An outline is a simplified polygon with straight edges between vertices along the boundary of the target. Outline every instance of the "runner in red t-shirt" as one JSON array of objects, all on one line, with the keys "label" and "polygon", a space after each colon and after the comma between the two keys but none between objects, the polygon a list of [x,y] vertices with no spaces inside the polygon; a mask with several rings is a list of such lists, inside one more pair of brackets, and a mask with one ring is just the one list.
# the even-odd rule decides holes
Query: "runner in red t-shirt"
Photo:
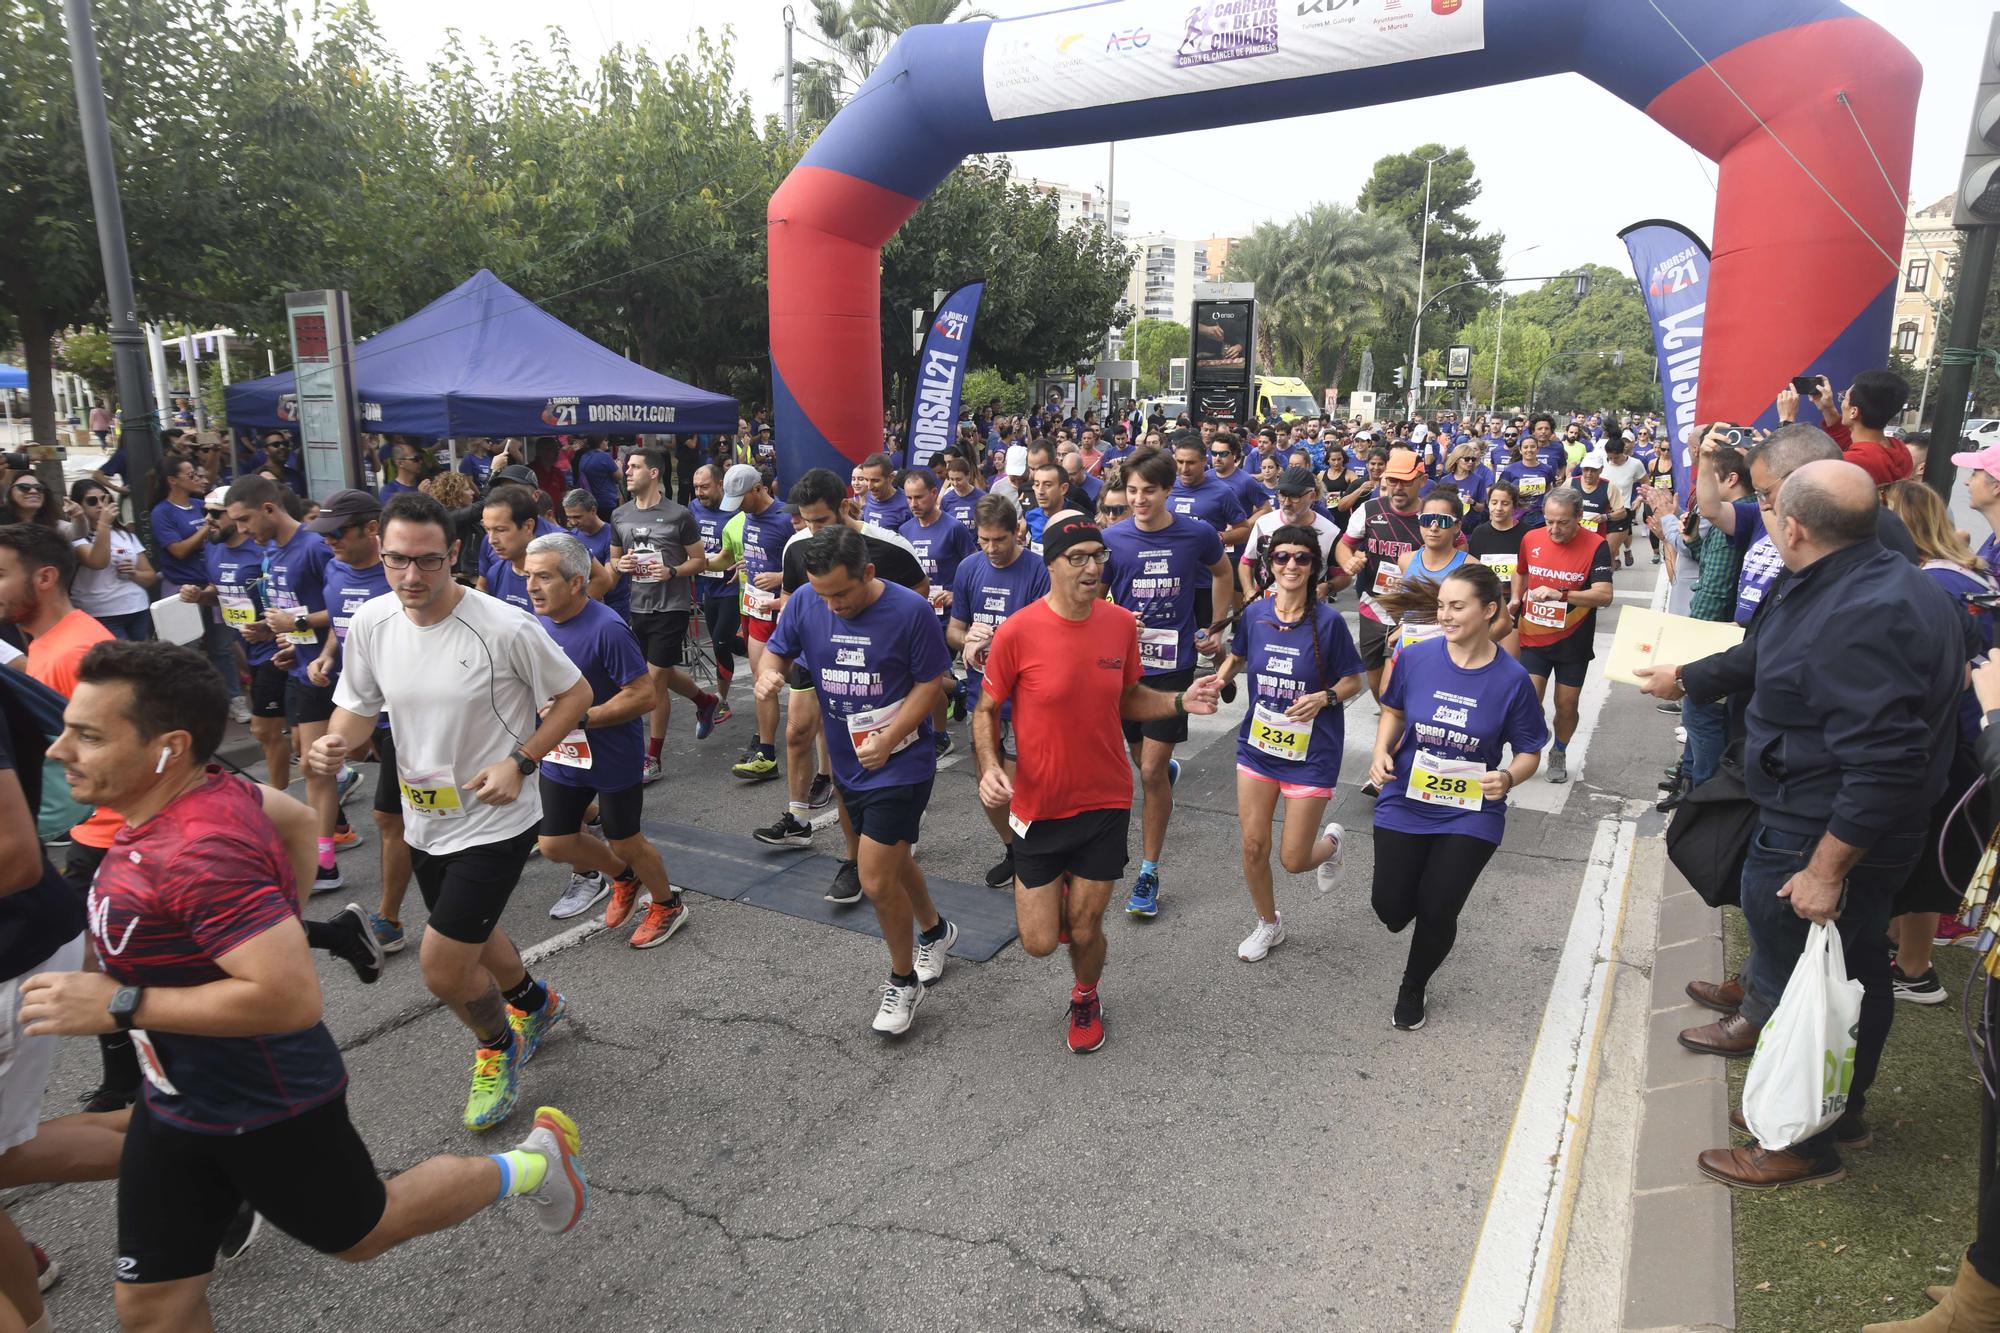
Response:
[{"label": "runner in red t-shirt", "polygon": [[1595,610],[1613,601],[1613,575],[1608,547],[1601,536],[1580,528],[1581,494],[1571,487],[1560,487],[1544,498],[1545,527],[1531,531],[1522,539],[1514,586],[1516,597],[1510,609],[1520,630],[1520,663],[1528,669],[1538,699],[1544,699],[1549,676],[1556,677],[1554,740],[1547,756],[1546,779],[1554,784],[1568,781],[1565,749],[1578,724],[1580,691],[1594,653]]},{"label": "runner in red t-shirt", "polygon": [[[1048,956],[1067,937],[1074,975],[1067,1044],[1078,1053],[1097,1050],[1105,1040],[1097,988],[1107,950],[1101,924],[1114,887],[1126,867],[1133,780],[1120,720],[1140,722],[1215,712],[1219,688],[1212,674],[1174,695],[1142,686],[1137,622],[1132,613],[1103,599],[1106,548],[1100,528],[1078,512],[1067,511],[1050,518],[1042,537],[1051,591],[998,626],[987,654],[983,687],[972,727],[983,804],[1007,811],[1016,839],[1013,845],[1017,921],[1024,950],[1036,957]],[[1000,759],[1000,707],[1010,702],[1019,763],[1011,780]]]}]

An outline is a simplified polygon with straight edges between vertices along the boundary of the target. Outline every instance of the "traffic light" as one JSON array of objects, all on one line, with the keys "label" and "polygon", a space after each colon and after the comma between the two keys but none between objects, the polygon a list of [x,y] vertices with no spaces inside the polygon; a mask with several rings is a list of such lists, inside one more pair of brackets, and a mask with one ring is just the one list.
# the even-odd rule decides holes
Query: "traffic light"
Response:
[{"label": "traffic light", "polygon": [[1398,366],[1393,370],[1393,379],[1394,385],[1398,390],[1406,388],[1406,376],[1404,367]]},{"label": "traffic light", "polygon": [[1993,18],[1982,53],[1979,84],[1953,222],[1960,227],[2000,225],[2000,14]]}]

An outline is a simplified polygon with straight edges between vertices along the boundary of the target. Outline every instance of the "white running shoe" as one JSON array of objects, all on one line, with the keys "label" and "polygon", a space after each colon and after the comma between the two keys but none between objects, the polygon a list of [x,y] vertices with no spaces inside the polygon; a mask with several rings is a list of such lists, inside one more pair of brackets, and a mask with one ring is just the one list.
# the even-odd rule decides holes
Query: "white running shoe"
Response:
[{"label": "white running shoe", "polygon": [[923,1000],[926,992],[922,983],[910,986],[899,986],[893,980],[885,984],[880,1005],[872,1024],[874,1032],[887,1036],[899,1036],[907,1032],[912,1024],[916,1010]]},{"label": "white running shoe", "polygon": [[1260,918],[1255,929],[1239,946],[1238,955],[1243,961],[1252,962],[1262,960],[1272,948],[1284,942],[1286,938],[1280,913],[1279,921],[1266,922]]},{"label": "white running shoe", "polygon": [[248,702],[240,694],[231,698],[229,705],[229,714],[232,720],[241,724],[247,724],[252,719]]},{"label": "white running shoe", "polygon": [[533,1130],[516,1148],[543,1156],[547,1165],[543,1181],[525,1197],[536,1209],[537,1221],[543,1230],[558,1235],[576,1226],[588,1201],[588,1186],[578,1155],[580,1135],[574,1122],[556,1107],[538,1107]]},{"label": "white running shoe", "polygon": [[921,985],[927,987],[936,983],[942,976],[947,952],[955,942],[958,934],[955,925],[947,920],[945,924],[945,934],[934,943],[925,943],[920,936],[915,947],[915,972]]},{"label": "white running shoe", "polygon": [[1333,851],[1316,869],[1316,882],[1318,890],[1323,893],[1331,891],[1338,884],[1344,861],[1344,828],[1338,821],[1328,823],[1322,834],[1322,839],[1332,841]]},{"label": "white running shoe", "polygon": [[598,872],[583,873],[573,872],[567,889],[551,907],[549,913],[551,918],[559,920],[567,919],[584,914],[610,893],[610,886]]}]

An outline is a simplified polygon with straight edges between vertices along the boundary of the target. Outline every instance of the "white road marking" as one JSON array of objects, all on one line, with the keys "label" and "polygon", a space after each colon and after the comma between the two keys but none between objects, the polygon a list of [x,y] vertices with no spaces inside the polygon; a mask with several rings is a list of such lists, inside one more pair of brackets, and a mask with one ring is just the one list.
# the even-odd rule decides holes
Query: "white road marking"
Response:
[{"label": "white road marking", "polygon": [[1600,821],[1506,1145],[1501,1156],[1481,1233],[1462,1293],[1453,1333],[1508,1333],[1545,1326],[1558,1275],[1599,1057],[1605,996],[1628,891],[1636,823],[1607,818]]}]

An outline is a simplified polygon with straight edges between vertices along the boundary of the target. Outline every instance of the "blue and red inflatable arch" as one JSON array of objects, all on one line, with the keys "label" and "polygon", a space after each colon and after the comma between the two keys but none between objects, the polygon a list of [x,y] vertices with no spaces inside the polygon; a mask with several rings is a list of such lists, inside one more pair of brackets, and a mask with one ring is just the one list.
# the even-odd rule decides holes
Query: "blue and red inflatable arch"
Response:
[{"label": "blue and red inflatable arch", "polygon": [[[1879,26],[1828,0],[1650,0],[1115,0],[1021,19],[916,27],[903,34],[774,195],[768,209],[770,316],[777,436],[785,477],[819,465],[840,471],[881,445],[883,417],[879,281],[880,247],[964,156],[1134,138],[1352,108],[1572,71],[1608,89],[1720,165],[1697,420],[1751,421],[1767,414],[1776,388],[1809,367],[1839,383],[1885,358],[1901,244],[1920,69],[1907,50]],[[1577,165],[1634,178],[1639,159]]]}]

